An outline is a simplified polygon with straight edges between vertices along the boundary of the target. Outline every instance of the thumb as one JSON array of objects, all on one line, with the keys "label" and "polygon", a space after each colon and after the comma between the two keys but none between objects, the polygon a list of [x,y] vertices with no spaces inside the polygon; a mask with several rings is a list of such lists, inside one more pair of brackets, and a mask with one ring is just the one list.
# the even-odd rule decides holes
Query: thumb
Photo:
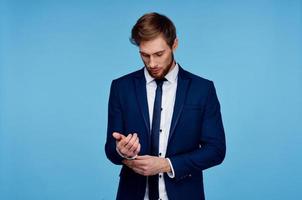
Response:
[{"label": "thumb", "polygon": [[123,137],[123,135],[117,132],[113,132],[112,136],[117,140],[121,140]]}]

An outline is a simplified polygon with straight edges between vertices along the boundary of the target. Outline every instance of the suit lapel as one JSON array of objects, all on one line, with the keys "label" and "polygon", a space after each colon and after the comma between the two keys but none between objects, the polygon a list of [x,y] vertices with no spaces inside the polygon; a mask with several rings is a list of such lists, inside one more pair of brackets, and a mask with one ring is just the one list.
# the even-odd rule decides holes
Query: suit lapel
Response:
[{"label": "suit lapel", "polygon": [[189,79],[185,76],[184,71],[180,66],[179,68],[178,80],[177,85],[176,96],[173,114],[171,125],[168,142],[169,142],[171,138],[174,133],[177,123],[181,114],[186,97],[187,90],[189,85],[190,79]]},{"label": "suit lapel", "polygon": [[142,69],[139,74],[135,77],[135,81],[136,95],[140,109],[141,112],[145,123],[145,125],[148,131],[148,134],[150,134],[150,125],[149,114],[147,98],[146,86],[146,82],[143,69]]}]

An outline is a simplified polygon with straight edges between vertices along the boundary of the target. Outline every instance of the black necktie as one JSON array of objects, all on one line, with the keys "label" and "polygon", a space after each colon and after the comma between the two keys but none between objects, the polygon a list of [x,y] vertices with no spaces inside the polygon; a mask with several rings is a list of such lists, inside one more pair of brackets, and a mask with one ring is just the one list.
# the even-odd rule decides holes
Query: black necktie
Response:
[{"label": "black necktie", "polygon": [[[151,135],[151,155],[154,156],[158,156],[159,144],[160,123],[161,117],[161,113],[162,107],[161,109],[162,95],[162,86],[164,82],[167,79],[161,79],[159,80],[155,80],[157,85],[155,98],[153,112],[152,124]],[[153,175],[155,176],[149,176],[148,178],[149,192],[149,198],[150,200],[154,200],[159,198],[158,185],[158,175]]]}]

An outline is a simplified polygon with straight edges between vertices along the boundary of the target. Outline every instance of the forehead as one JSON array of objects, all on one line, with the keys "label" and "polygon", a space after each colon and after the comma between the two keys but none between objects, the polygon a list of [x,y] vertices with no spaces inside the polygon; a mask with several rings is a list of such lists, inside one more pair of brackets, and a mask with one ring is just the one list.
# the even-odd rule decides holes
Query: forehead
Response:
[{"label": "forehead", "polygon": [[149,54],[151,54],[168,49],[169,47],[167,43],[163,37],[163,36],[160,35],[152,40],[146,41],[141,41],[140,45],[139,46],[140,51]]}]

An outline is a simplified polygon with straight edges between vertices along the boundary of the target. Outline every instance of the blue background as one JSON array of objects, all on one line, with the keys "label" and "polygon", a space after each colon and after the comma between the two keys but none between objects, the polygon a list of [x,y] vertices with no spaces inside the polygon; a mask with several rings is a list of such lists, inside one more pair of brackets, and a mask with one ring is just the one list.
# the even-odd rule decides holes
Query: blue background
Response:
[{"label": "blue background", "polygon": [[129,43],[130,30],[138,18],[146,12],[155,11],[165,14],[173,20],[178,30],[179,47],[176,53],[176,60],[187,70],[214,81],[221,104],[224,123],[227,139],[227,157],[222,165],[205,171],[205,187],[207,199],[212,200],[228,199],[233,200],[267,200],[302,199],[301,187],[302,183],[302,127],[302,2],[298,0],[254,0],[242,1],[238,0],[198,1],[156,1],[139,0],[127,1],[67,1],[1,0],[0,7],[0,163],[0,200],[23,200],[114,199],[117,187],[119,166],[115,166],[106,159],[104,152],[104,146],[106,131],[108,94],[111,80],[140,68],[142,64],[136,47]]}]

